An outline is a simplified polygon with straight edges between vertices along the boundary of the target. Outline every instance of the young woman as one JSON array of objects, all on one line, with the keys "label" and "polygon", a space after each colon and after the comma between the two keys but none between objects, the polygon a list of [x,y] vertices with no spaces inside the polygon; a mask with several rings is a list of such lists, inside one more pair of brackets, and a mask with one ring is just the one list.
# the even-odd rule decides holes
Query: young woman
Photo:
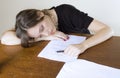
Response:
[{"label": "young woman", "polygon": [[18,14],[16,17],[15,31],[8,31],[2,35],[1,42],[2,44],[11,45],[15,45],[20,44],[24,47],[29,47],[31,43],[42,40],[46,40],[59,39],[67,40],[68,38],[69,37],[65,34],[74,33],[79,33],[90,34],[91,31],[94,35],[80,44],[73,44],[68,46],[64,51],[64,53],[73,56],[77,56],[82,53],[87,49],[100,43],[110,38],[113,34],[111,28],[95,19],[87,15],[86,13],[82,12],[74,7],[74,6],[66,4],[63,4],[56,7],[53,7],[49,9],[40,10],[34,9],[27,9],[20,12]]}]

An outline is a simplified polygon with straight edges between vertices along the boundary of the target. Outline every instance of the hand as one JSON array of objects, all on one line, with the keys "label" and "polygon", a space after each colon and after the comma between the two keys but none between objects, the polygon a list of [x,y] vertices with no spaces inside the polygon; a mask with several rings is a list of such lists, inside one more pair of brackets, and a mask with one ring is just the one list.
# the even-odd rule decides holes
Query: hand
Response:
[{"label": "hand", "polygon": [[66,55],[73,56],[74,57],[79,56],[79,54],[83,53],[86,49],[86,47],[82,44],[73,44],[71,45],[70,45],[66,48],[64,52]]},{"label": "hand", "polygon": [[65,41],[69,38],[68,35],[64,34],[63,32],[57,31],[56,30],[55,34],[53,34],[49,36],[44,36],[40,38],[36,38],[35,41],[46,40],[56,40],[54,39],[59,40],[64,40]]},{"label": "hand", "polygon": [[56,37],[56,39],[60,39],[65,41],[69,39],[68,35],[67,35],[62,32],[58,31],[56,31],[56,33],[51,36]]}]

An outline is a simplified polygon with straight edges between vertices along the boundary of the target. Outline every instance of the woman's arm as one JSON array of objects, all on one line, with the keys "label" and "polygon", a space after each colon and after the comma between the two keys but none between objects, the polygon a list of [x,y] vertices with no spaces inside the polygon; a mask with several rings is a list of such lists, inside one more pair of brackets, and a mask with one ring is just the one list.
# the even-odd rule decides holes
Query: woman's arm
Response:
[{"label": "woman's arm", "polygon": [[93,34],[93,36],[92,36],[86,40],[82,43],[80,44],[76,44],[70,45],[70,46],[66,48],[64,53],[72,56],[77,56],[82,53],[87,49],[100,43],[108,39],[113,36],[113,32],[111,28],[104,24],[96,20],[93,20],[91,24],[90,24],[88,28],[90,32],[91,31]]},{"label": "woman's arm", "polygon": [[21,40],[17,37],[14,30],[9,30],[5,32],[4,32],[1,37],[1,44],[8,45],[17,45],[21,44]]},{"label": "woman's arm", "polygon": [[108,39],[113,36],[113,32],[111,28],[108,26],[96,20],[93,20],[93,21],[90,25],[88,29],[89,29],[89,32],[90,30],[93,34],[93,36],[88,39],[84,42],[83,41],[83,46],[84,44],[86,48],[89,48],[102,42]]},{"label": "woman's arm", "polygon": [[[1,40],[1,44],[8,45],[17,45],[21,44],[21,40],[17,37],[14,30],[9,30],[5,32],[2,34]],[[43,40],[51,40],[55,39],[62,40],[60,39],[65,40],[69,39],[67,38],[68,36],[63,33],[59,31],[58,31],[54,34],[49,36],[38,38],[37,38],[33,41],[29,41],[31,42],[35,42]]]},{"label": "woman's arm", "polygon": [[68,39],[68,35],[67,35],[60,31],[56,31],[54,34],[47,36],[42,37],[40,38],[36,38],[35,41],[48,40],[62,40],[66,41]]}]

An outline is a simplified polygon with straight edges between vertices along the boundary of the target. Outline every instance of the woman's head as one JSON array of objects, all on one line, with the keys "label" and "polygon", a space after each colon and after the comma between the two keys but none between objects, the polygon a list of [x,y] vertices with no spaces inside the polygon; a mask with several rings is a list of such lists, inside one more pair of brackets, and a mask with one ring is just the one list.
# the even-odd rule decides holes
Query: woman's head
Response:
[{"label": "woman's head", "polygon": [[35,9],[26,9],[28,10],[24,10],[18,13],[16,17],[16,22],[15,27],[17,38],[18,36],[21,40],[21,45],[24,47],[29,47],[29,41],[34,39],[35,38],[41,37],[44,36],[48,36],[56,31],[56,29],[53,22],[50,17],[50,15],[51,14],[47,13],[47,10],[43,11],[42,11]]}]

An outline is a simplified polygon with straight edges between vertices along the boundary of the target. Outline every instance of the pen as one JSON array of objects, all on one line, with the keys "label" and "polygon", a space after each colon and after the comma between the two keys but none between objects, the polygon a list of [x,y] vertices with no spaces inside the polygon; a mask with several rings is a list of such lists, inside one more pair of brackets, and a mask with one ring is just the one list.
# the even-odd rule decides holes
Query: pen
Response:
[{"label": "pen", "polygon": [[57,53],[65,52],[63,51],[65,50],[61,50],[57,51]]}]

